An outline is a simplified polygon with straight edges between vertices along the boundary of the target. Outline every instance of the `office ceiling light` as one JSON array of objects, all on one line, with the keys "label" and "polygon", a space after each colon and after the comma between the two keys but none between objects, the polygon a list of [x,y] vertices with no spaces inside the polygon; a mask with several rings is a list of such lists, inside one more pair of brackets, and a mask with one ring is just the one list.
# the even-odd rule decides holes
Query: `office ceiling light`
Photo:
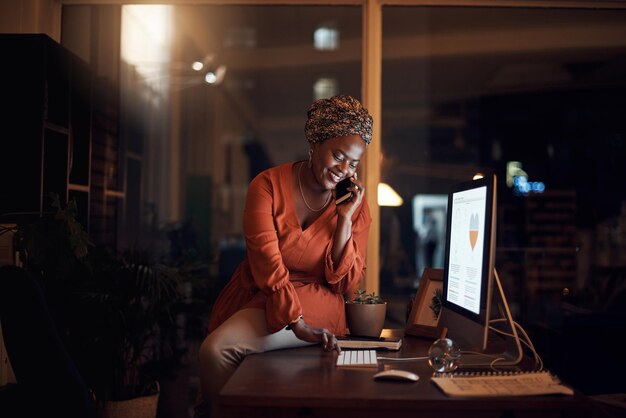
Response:
[{"label": "office ceiling light", "polygon": [[314,92],[314,100],[329,98],[337,94],[338,92],[338,83],[336,79],[332,78],[320,78],[316,80],[313,88]]},{"label": "office ceiling light", "polygon": [[215,69],[209,70],[205,75],[205,81],[209,84],[213,85],[217,85],[221,83],[223,80],[226,73],[226,66],[224,65],[220,65]]},{"label": "office ceiling light", "polygon": [[317,28],[314,33],[314,45],[315,49],[320,50],[337,50],[339,47],[339,31],[334,23],[329,22]]},{"label": "office ceiling light", "polygon": [[195,60],[191,65],[192,70],[196,72],[200,72],[200,71],[213,68],[213,73],[216,67],[217,54],[212,52],[207,54],[200,60]]},{"label": "office ceiling light", "polygon": [[378,183],[378,206],[388,206],[395,207],[403,205],[403,199],[391,186],[386,183]]}]

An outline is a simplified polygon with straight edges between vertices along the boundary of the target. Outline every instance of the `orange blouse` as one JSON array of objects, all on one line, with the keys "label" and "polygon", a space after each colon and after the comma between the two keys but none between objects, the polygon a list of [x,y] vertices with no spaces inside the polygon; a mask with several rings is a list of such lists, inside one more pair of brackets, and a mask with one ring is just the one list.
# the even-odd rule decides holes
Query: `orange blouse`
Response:
[{"label": "orange blouse", "polygon": [[295,211],[292,187],[292,168],[295,163],[287,163],[264,171],[254,178],[249,186],[244,214],[244,232],[246,243],[246,256],[216,300],[209,323],[209,333],[216,328],[238,310],[246,308],[265,308],[268,331],[277,332],[302,315],[307,324],[316,327],[323,327],[338,335],[345,335],[346,327],[343,295],[353,293],[365,275],[365,253],[371,219],[368,203],[364,200],[353,216],[352,236],[347,243],[338,266],[332,263],[331,252],[337,220],[335,205],[331,203],[315,221],[303,231],[300,225]]}]

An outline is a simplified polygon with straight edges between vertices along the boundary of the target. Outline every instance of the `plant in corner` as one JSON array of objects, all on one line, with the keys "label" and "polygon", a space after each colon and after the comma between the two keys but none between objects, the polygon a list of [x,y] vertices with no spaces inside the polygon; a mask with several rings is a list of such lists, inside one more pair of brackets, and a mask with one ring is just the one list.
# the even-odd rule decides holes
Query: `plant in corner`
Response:
[{"label": "plant in corner", "polygon": [[90,254],[89,260],[91,272],[89,280],[77,295],[77,309],[87,320],[79,319],[70,327],[81,332],[74,342],[80,351],[80,366],[99,401],[120,401],[152,394],[159,388],[155,378],[148,370],[161,356],[159,335],[163,329],[173,323],[171,308],[180,296],[178,288],[181,280],[177,269],[161,264],[150,251],[134,249],[115,255],[97,247]]},{"label": "plant in corner", "polygon": [[[102,409],[111,401],[124,401],[149,395],[158,399],[158,381],[153,373],[154,363],[162,360],[163,342],[159,335],[168,327],[175,326],[171,309],[180,299],[180,287],[184,278],[184,267],[173,267],[163,264],[155,254],[147,250],[131,250],[117,254],[91,244],[87,234],[75,218],[77,212],[74,202],[69,202],[66,208],[62,208],[57,197],[53,205],[57,213],[48,214],[34,222],[20,225],[18,231],[24,268],[39,277],[45,288],[49,304],[53,307],[67,348]],[[156,401],[151,415],[156,417]]]},{"label": "plant in corner", "polygon": [[382,298],[374,292],[367,294],[365,290],[359,289],[355,291],[355,297],[346,301],[345,306],[347,324],[350,335],[355,336],[379,338],[383,328],[386,316],[387,303]]}]

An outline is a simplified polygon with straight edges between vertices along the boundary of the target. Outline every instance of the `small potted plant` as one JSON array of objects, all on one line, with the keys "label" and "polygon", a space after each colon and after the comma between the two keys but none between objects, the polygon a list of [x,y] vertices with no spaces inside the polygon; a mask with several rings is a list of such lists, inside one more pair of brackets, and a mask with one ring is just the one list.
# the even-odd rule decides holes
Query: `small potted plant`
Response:
[{"label": "small potted plant", "polygon": [[348,329],[351,336],[379,338],[384,326],[386,315],[387,304],[380,295],[374,293],[366,294],[365,290],[360,289],[355,291],[355,296],[352,300],[347,300],[345,305],[346,311],[346,317]]}]

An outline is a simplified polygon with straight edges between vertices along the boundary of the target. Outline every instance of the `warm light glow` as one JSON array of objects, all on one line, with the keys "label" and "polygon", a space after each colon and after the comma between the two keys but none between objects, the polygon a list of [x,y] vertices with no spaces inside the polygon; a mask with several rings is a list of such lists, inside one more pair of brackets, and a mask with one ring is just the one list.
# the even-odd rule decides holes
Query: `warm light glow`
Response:
[{"label": "warm light glow", "polygon": [[163,91],[167,89],[169,83],[170,49],[172,22],[172,6],[164,5],[124,5],[122,9],[121,54],[123,60],[131,66],[142,78],[145,83],[150,85],[156,91]]},{"label": "warm light glow", "polygon": [[506,183],[508,187],[512,188],[514,185],[514,181],[515,177],[525,177],[527,180],[529,176],[526,171],[523,170],[523,166],[522,162],[518,161],[508,161],[506,167]]},{"label": "warm light glow", "polygon": [[216,85],[221,83],[227,71],[226,66],[222,65],[221,65],[214,70],[216,71],[208,71],[205,76],[205,81],[209,84]]},{"label": "warm light glow", "polygon": [[391,186],[386,183],[378,183],[378,206],[401,206],[403,203],[403,199]]},{"label": "warm light glow", "polygon": [[196,61],[192,63],[192,69],[195,71],[199,71],[203,69],[204,65],[203,63],[199,61]]},{"label": "warm light glow", "polygon": [[205,75],[205,81],[210,84],[214,84],[217,80],[217,77],[215,73],[211,71]]},{"label": "warm light glow", "polygon": [[475,180],[481,179],[484,178],[484,174],[479,172],[475,174],[474,175],[472,179]]}]

